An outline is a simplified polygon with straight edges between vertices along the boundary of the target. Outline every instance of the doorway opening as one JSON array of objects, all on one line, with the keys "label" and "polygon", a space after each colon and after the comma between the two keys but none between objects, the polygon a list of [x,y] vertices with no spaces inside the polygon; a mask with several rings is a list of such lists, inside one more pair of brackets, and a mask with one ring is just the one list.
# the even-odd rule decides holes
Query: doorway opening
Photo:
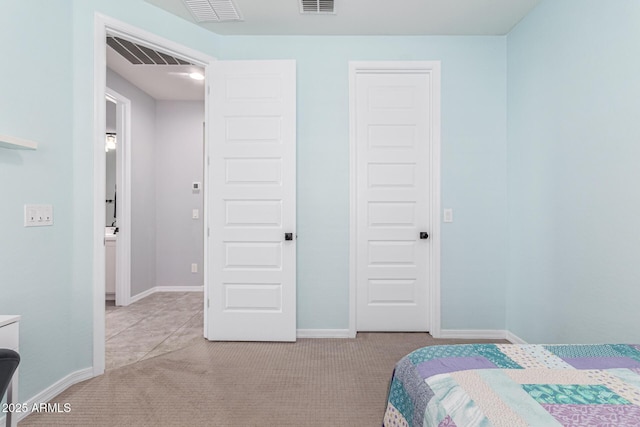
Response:
[{"label": "doorway opening", "polygon": [[105,168],[105,250],[106,254],[105,265],[105,299],[112,302],[117,306],[126,306],[130,304],[131,294],[131,149],[131,102],[127,97],[109,88],[105,88],[106,97]]},{"label": "doorway opening", "polygon": [[[168,319],[166,310],[175,299],[193,291],[203,292],[195,303],[191,297],[189,305],[200,312],[200,336],[206,335],[205,309],[207,272],[205,234],[207,227],[207,195],[202,189],[202,183],[207,182],[204,160],[208,154],[206,142],[207,101],[204,93],[206,69],[214,58],[104,16],[98,16],[96,20],[94,89],[95,93],[94,207],[94,376],[105,371],[107,327],[105,299],[107,272],[105,262],[107,237],[105,231],[115,234],[115,311],[133,308],[141,299],[170,292],[166,298],[155,298],[152,318],[145,318],[150,328],[158,327],[154,322],[164,321],[175,324],[176,319]],[[192,84],[196,82],[192,73],[199,70],[200,101],[149,95],[149,88],[133,83],[132,75],[124,76],[115,71],[114,60],[149,69],[152,60],[170,76]],[[116,146],[116,181],[112,197],[107,191],[106,165],[110,142]],[[116,131],[107,128],[107,95],[116,106]],[[147,347],[133,349],[137,356],[157,349],[153,342],[147,342]],[[142,323],[139,306],[137,312],[120,316],[136,323]],[[136,48],[144,55],[144,63],[138,63],[131,57]],[[115,39],[123,49],[119,53],[112,43]],[[107,224],[108,211],[114,213],[114,218]],[[190,258],[188,264],[180,259],[181,254]],[[188,132],[183,129],[187,122],[193,125]],[[147,74],[143,79],[150,81],[156,78]],[[180,116],[182,122],[167,120]],[[166,270],[157,272],[157,265]]]}]

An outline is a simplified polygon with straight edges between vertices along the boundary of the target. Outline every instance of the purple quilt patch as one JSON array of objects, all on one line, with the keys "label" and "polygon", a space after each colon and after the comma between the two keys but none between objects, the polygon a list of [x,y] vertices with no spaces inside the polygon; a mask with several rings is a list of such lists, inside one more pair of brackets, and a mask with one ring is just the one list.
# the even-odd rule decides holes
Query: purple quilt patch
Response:
[{"label": "purple quilt patch", "polygon": [[447,415],[447,417],[441,421],[438,425],[438,427],[457,427],[456,425],[449,415]]},{"label": "purple quilt patch", "polygon": [[579,358],[563,358],[564,361],[577,369],[602,369],[625,368],[640,368],[640,362],[627,357],[581,357]]},{"label": "purple quilt patch", "polygon": [[640,426],[640,407],[635,405],[609,405],[605,404],[593,405],[585,405],[543,404],[542,406],[565,427],[596,426],[605,426],[616,427],[623,426],[627,427]]},{"label": "purple quilt patch", "polygon": [[495,369],[496,365],[484,357],[480,356],[474,356],[472,357],[455,357],[434,359],[426,361],[417,365],[417,369],[421,377],[425,379],[435,375],[446,373],[475,369]]}]

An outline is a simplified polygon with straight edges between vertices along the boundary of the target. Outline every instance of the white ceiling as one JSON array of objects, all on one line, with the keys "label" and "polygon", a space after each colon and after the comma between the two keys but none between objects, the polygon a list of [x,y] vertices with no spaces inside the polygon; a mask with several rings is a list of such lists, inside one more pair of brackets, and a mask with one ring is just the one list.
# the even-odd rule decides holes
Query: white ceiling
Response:
[{"label": "white ceiling", "polygon": [[[301,15],[299,11],[299,0],[234,0],[244,22],[204,23],[199,25],[213,32],[224,35],[503,35],[508,33],[522,18],[538,4],[540,0],[335,0],[336,15]],[[191,22],[195,21],[182,0],[144,0]]]},{"label": "white ceiling", "polygon": [[107,66],[127,80],[157,100],[192,101],[204,100],[204,81],[197,81],[190,78],[188,74],[195,71],[204,72],[201,68],[189,65],[133,65],[107,45]]},{"label": "white ceiling", "polygon": [[[299,0],[234,0],[244,20],[240,22],[212,23],[196,24],[213,32],[225,35],[502,35],[507,33],[529,12],[538,4],[540,0],[335,0],[336,15],[300,15]],[[134,65],[107,46],[107,66],[157,100],[204,100],[204,83],[187,77],[189,73],[200,69],[194,66],[165,65]],[[195,22],[182,0],[144,0],[191,22]]]}]

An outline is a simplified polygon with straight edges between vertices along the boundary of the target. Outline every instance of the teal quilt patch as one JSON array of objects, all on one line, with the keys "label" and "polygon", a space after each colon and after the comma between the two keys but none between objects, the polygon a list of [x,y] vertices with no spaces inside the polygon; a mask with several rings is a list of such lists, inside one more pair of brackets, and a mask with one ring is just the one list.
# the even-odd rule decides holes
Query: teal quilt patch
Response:
[{"label": "teal quilt patch", "polygon": [[635,360],[640,362],[640,350],[633,346],[624,344],[614,344],[610,346],[623,356],[628,357]]},{"label": "teal quilt patch", "polygon": [[434,346],[426,347],[415,351],[408,356],[412,363],[416,365],[425,361],[445,357],[449,358],[481,356],[492,362],[496,367],[504,369],[522,369],[522,367],[506,355],[500,351],[496,345],[492,344],[471,344],[469,345],[456,345]]},{"label": "teal quilt patch", "polygon": [[392,381],[391,388],[390,386],[388,401],[408,420],[413,420],[413,403],[412,399],[407,392],[400,381]]},{"label": "teal quilt patch", "polygon": [[569,359],[591,357],[627,357],[640,362],[640,350],[634,346],[623,344],[604,344],[602,345],[547,345],[543,347],[560,358]]},{"label": "teal quilt patch", "polygon": [[586,385],[542,384],[525,384],[521,387],[535,400],[541,404],[562,404],[585,405],[603,404],[614,405],[628,405],[632,403],[618,395],[606,387],[601,385]]}]

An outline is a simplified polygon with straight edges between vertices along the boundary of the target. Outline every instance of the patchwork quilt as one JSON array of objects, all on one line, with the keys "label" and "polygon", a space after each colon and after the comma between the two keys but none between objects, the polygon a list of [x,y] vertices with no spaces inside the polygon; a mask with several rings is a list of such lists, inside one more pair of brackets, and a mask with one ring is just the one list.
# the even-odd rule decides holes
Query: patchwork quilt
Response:
[{"label": "patchwork quilt", "polygon": [[460,427],[487,426],[517,427],[522,426],[603,426],[617,427],[640,426],[640,345],[611,344],[601,345],[545,345],[474,344],[424,347],[409,354],[398,362],[393,373],[383,425],[387,427],[406,426]]}]

